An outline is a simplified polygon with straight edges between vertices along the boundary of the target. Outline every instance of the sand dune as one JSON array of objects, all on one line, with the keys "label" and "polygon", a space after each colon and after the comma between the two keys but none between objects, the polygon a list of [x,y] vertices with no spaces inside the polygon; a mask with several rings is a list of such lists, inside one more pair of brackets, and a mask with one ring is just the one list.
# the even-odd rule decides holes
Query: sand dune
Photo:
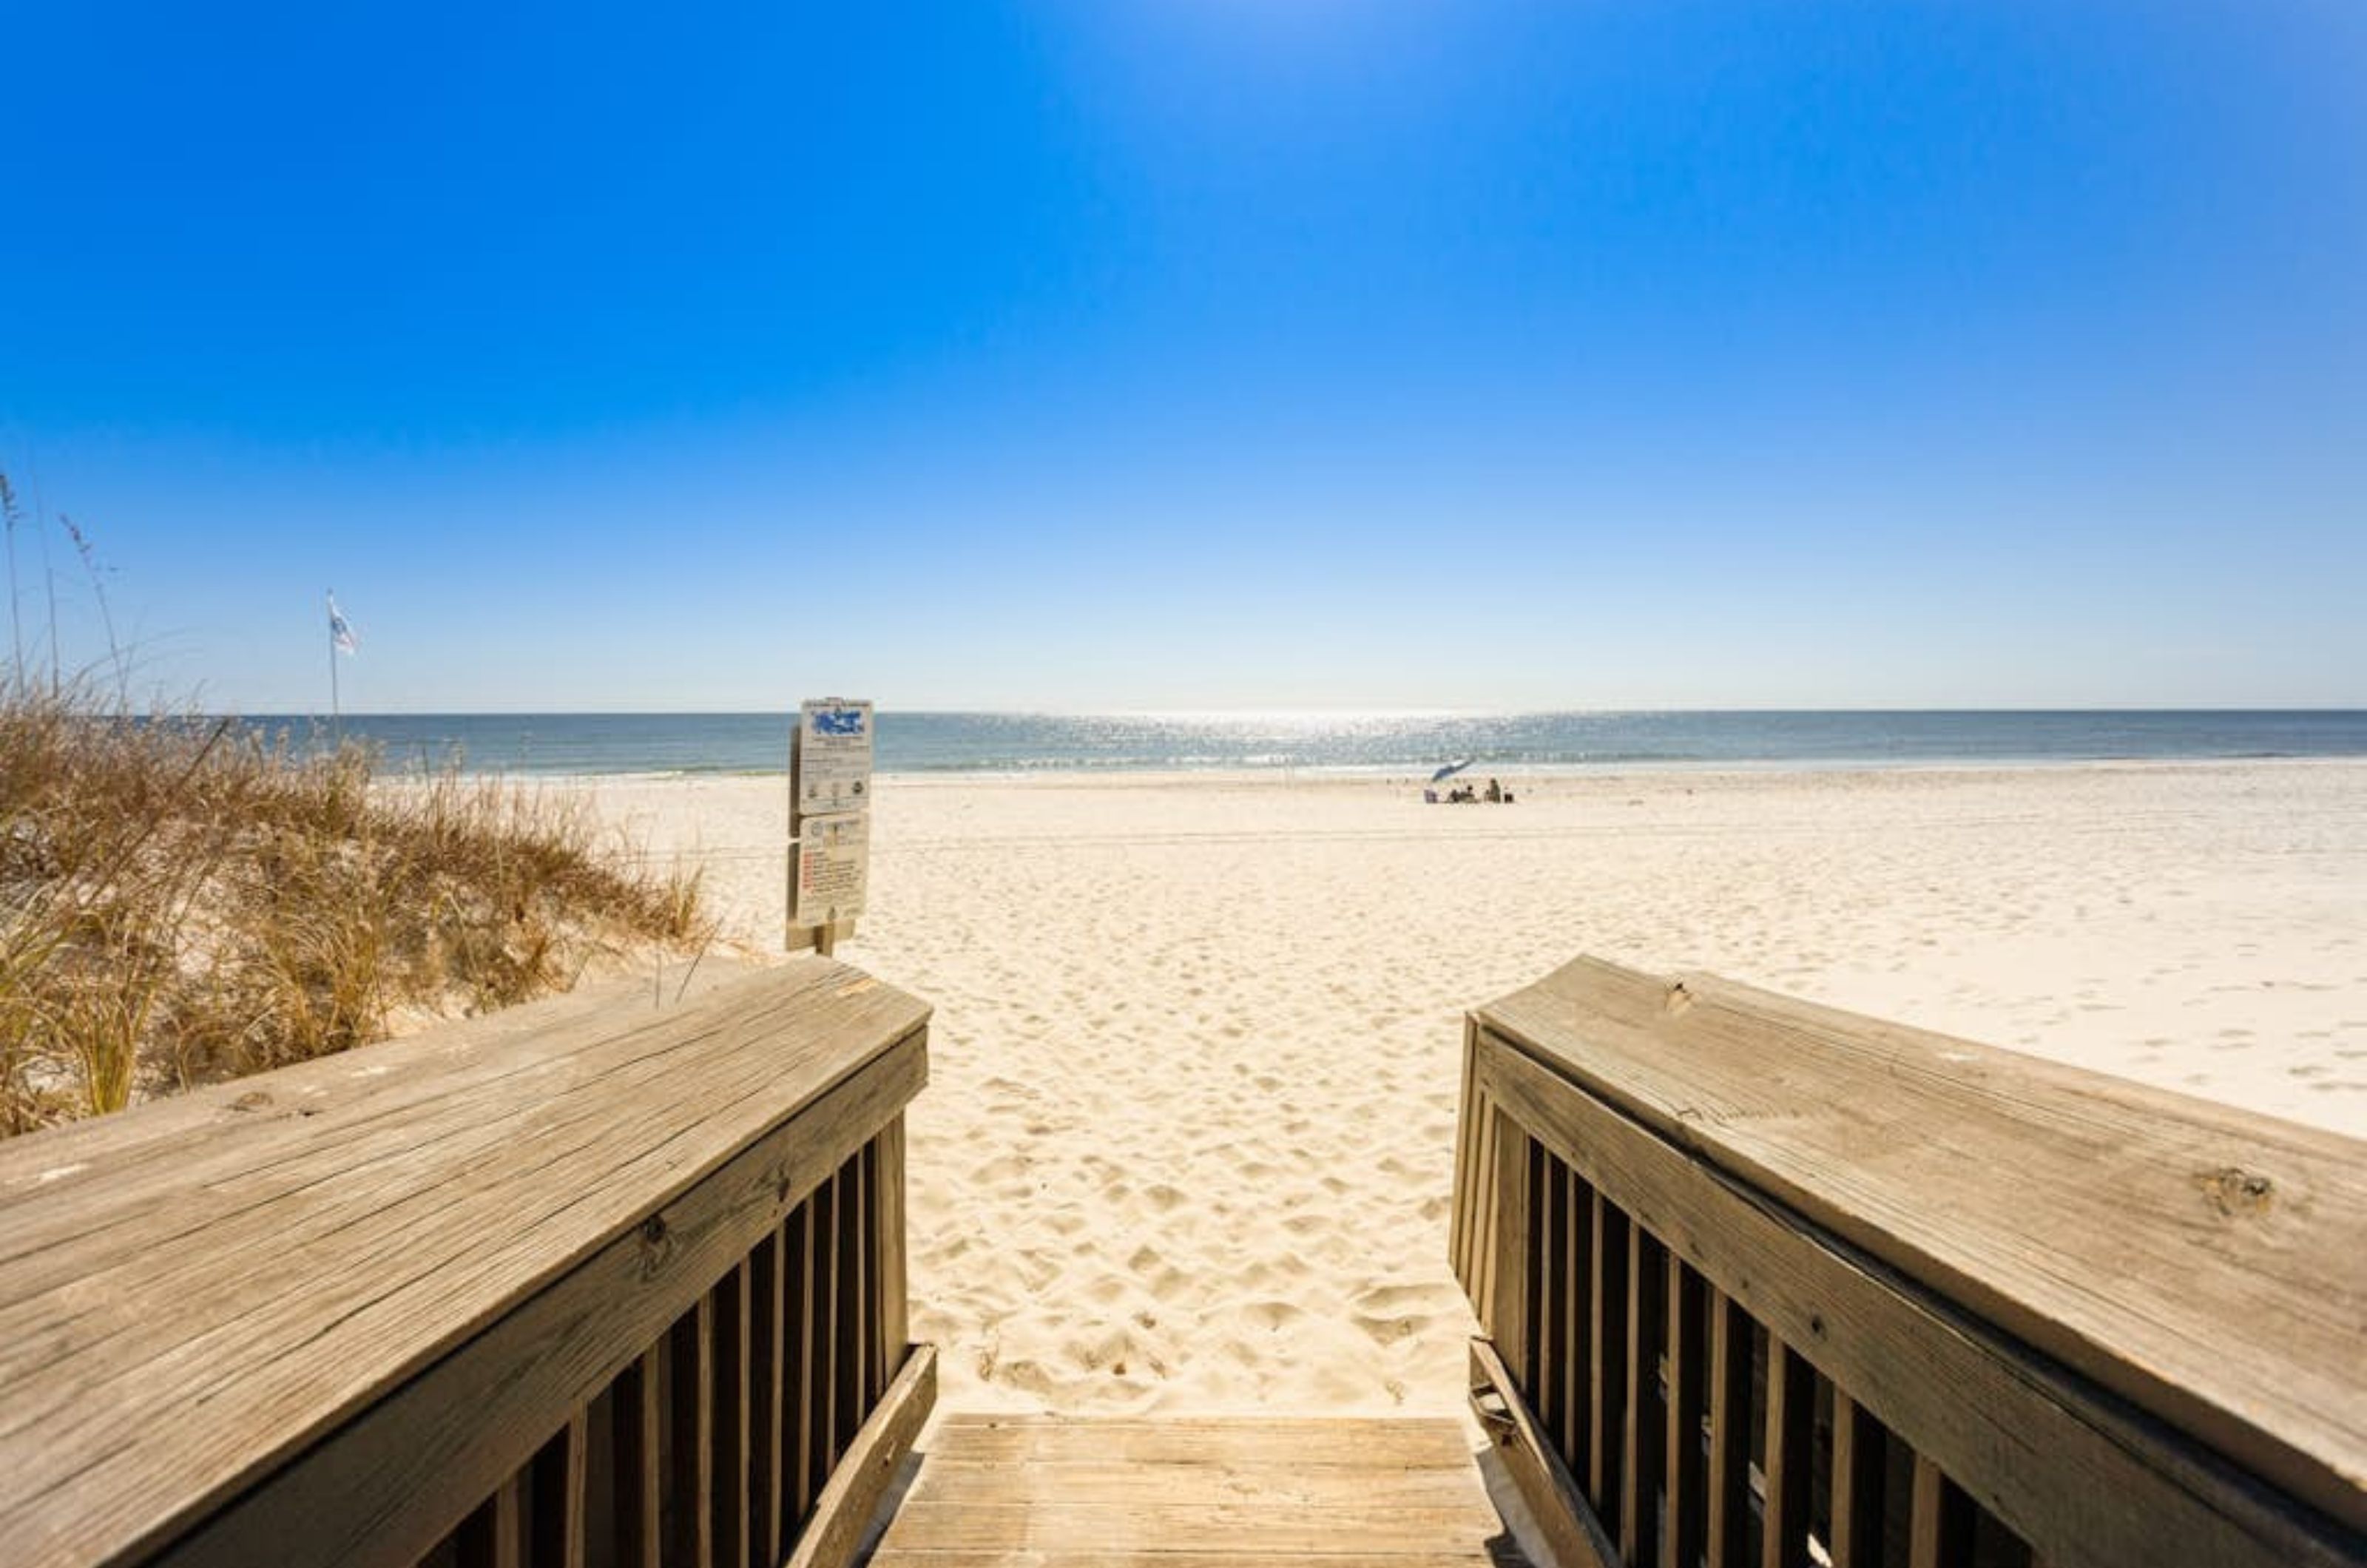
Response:
[{"label": "sand dune", "polygon": [[[1815,773],[1665,773],[1520,780],[1516,807],[1424,807],[1409,781],[1126,778],[884,780],[878,801],[871,915],[843,955],[934,1001],[934,1084],[912,1115],[912,1238],[916,1333],[943,1346],[948,1405],[1090,1411],[1458,1409],[1469,1316],[1444,1261],[1462,1012],[1583,950],[1652,969],[1695,967],[2344,1131],[2367,1135],[2367,764],[2317,762]],[[778,944],[787,806],[779,779],[574,783],[656,852],[700,852],[730,933],[762,949]]]}]

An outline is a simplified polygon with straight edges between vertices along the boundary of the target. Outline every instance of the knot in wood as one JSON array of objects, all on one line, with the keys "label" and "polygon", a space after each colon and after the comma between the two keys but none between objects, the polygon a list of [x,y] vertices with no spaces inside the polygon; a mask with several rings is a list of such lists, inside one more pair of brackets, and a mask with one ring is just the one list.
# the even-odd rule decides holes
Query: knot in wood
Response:
[{"label": "knot in wood", "polygon": [[1693,1004],[1693,998],[1682,981],[1678,981],[1670,984],[1664,998],[1664,1010],[1670,1015],[1680,1015],[1688,1010]]},{"label": "knot in wood", "polygon": [[2214,1209],[2225,1218],[2265,1214],[2271,1208],[2274,1193],[2274,1181],[2268,1176],[2232,1166],[2197,1174],[2197,1182]]},{"label": "knot in wood", "polygon": [[642,1249],[641,1272],[644,1279],[650,1278],[662,1269],[671,1255],[673,1245],[670,1229],[662,1215],[652,1213],[640,1226],[639,1235]]}]

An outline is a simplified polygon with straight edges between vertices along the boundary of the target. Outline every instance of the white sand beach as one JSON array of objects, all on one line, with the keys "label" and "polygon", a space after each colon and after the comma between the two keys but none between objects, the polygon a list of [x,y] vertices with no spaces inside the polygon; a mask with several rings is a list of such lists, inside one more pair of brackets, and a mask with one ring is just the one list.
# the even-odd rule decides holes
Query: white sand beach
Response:
[{"label": "white sand beach", "polygon": [[[1444,1261],[1462,1013],[1584,951],[1651,970],[1693,968],[2367,1136],[2367,763],[2339,761],[1874,772],[1662,773],[1511,779],[1516,806],[1425,807],[1412,780],[1209,776],[883,779],[877,798],[870,914],[840,955],[934,1002],[932,1084],[911,1117],[911,1242],[916,1334],[943,1347],[946,1406],[1101,1413],[1258,1410],[1444,1413],[1461,1408],[1467,1313]],[[701,852],[728,937],[777,950],[787,807],[780,779],[569,781],[653,853]]]}]

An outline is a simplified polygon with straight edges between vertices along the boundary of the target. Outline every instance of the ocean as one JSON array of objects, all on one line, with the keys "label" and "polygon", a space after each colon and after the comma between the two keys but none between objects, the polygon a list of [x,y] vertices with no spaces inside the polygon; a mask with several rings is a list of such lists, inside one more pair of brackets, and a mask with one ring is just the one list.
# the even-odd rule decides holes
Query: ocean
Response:
[{"label": "ocean", "polygon": [[[2367,756],[2367,710],[1900,711],[1578,712],[1507,715],[1054,715],[886,711],[877,717],[877,769],[883,773],[1025,773],[1054,771],[1296,770],[1328,773],[1421,774],[1467,759],[1482,771],[1522,773],[1665,767],[1779,768]],[[512,773],[785,773],[790,714],[348,715],[341,733],[377,745],[391,771],[456,765],[469,772]],[[328,736],[325,719],[265,716],[246,722],[311,745]]]}]

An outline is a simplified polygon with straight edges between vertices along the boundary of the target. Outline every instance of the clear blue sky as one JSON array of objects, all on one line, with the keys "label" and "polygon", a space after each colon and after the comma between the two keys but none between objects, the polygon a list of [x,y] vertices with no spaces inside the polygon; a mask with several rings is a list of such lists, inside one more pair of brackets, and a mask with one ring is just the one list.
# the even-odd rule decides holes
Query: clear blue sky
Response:
[{"label": "clear blue sky", "polygon": [[[1383,0],[1045,0],[1020,6],[14,6],[0,186],[0,460],[31,498],[87,527],[144,685],[259,713],[325,705],[323,588],[334,585],[366,645],[344,669],[348,706],[382,710],[777,707],[828,689],[904,707],[2367,705],[2367,6],[2323,3],[1387,3]],[[85,582],[51,542],[66,663],[103,649]],[[17,537],[25,634],[46,657],[40,533]]]}]

